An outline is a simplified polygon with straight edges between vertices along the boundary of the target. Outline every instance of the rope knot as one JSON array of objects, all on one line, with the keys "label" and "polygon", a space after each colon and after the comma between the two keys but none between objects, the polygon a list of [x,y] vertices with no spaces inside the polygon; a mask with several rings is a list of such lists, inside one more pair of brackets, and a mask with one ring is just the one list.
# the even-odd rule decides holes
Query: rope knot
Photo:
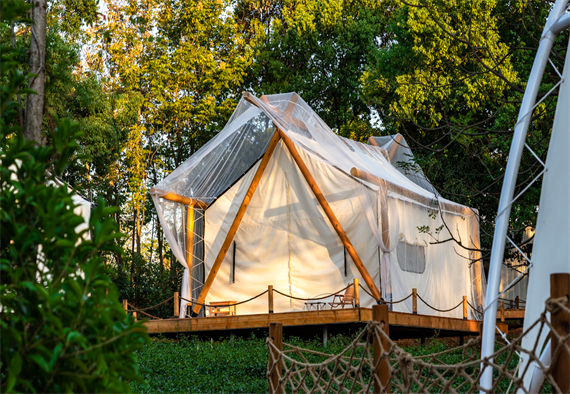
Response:
[{"label": "rope knot", "polygon": [[555,314],[559,312],[564,309],[564,305],[568,302],[568,296],[565,296],[560,298],[554,299],[550,298],[545,301],[545,304],[546,310],[552,314]]}]

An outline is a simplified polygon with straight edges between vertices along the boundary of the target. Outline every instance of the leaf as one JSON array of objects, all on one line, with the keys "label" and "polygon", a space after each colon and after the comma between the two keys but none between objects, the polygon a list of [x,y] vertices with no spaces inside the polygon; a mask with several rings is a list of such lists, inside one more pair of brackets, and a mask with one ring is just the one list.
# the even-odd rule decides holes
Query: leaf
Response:
[{"label": "leaf", "polygon": [[50,365],[44,358],[37,354],[31,354],[27,356],[32,360],[38,365],[46,372],[50,372],[51,368]]},{"label": "leaf", "polygon": [[17,353],[12,356],[12,359],[9,366],[7,383],[6,392],[12,392],[13,389],[16,383],[17,378],[20,373],[22,364],[22,360],[20,355]]}]

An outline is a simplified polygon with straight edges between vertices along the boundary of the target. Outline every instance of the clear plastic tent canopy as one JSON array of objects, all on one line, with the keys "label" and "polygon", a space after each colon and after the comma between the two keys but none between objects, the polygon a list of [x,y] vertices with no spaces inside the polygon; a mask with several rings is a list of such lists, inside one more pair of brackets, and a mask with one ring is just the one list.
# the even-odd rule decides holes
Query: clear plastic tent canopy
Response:
[{"label": "clear plastic tent canopy", "polygon": [[[347,179],[343,187],[348,188],[352,196],[356,196],[365,214],[368,229],[374,236],[380,250],[378,283],[384,300],[400,297],[406,290],[396,291],[394,283],[405,283],[405,276],[394,278],[394,252],[403,239],[413,239],[415,243],[428,244],[428,235],[418,235],[416,228],[425,222],[431,213],[440,212],[440,218],[430,222],[433,228],[445,226],[453,237],[463,237],[463,243],[472,249],[478,247],[479,239],[477,214],[475,210],[442,198],[435,190],[415,163],[405,140],[400,141],[392,162],[386,153],[394,142],[393,137],[378,137],[377,146],[364,144],[338,136],[324,122],[296,93],[266,95],[260,99],[249,96],[255,105],[243,98],[223,130],[150,191],[171,249],[178,260],[187,268],[183,281],[182,296],[186,300],[198,298],[209,268],[205,254],[217,254],[218,250],[204,251],[204,218],[210,207],[254,169],[265,153],[270,141],[278,128],[294,143],[297,149],[308,160],[331,169],[339,176]],[[468,295],[474,305],[482,305],[484,279],[479,258],[472,251],[462,250],[468,265],[468,278],[474,290]],[[445,292],[437,297],[433,288],[428,291],[434,302],[444,302]],[[410,204],[414,205],[422,219],[418,222],[411,213]],[[312,173],[317,183],[326,181],[321,174]],[[404,167],[394,165],[395,161],[412,164]],[[446,253],[453,260],[451,248]],[[400,247],[401,253],[405,253],[407,247]],[[464,222],[453,222],[458,217]],[[434,259],[444,259],[442,255]],[[408,235],[405,228],[411,229]]]},{"label": "clear plastic tent canopy", "polygon": [[369,144],[378,146],[384,149],[387,153],[389,162],[410,180],[424,189],[430,191],[434,194],[439,196],[438,192],[425,175],[423,171],[416,161],[412,151],[404,138],[400,133],[396,135],[382,136],[374,136],[369,138]]}]

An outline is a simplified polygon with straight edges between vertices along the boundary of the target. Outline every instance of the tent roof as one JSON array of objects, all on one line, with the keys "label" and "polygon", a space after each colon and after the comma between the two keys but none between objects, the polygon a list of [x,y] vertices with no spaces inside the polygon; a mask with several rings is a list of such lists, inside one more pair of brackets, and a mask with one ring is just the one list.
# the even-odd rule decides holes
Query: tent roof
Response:
[{"label": "tent roof", "polygon": [[[208,204],[213,202],[238,180],[262,157],[277,126],[301,149],[308,153],[315,159],[333,166],[347,175],[365,174],[367,178],[358,177],[371,185],[388,186],[388,190],[421,203],[434,206],[447,207],[454,211],[466,213],[469,209],[440,197],[419,168],[410,175],[398,168],[387,157],[385,149],[395,141],[389,137],[375,137],[385,148],[364,144],[338,136],[326,124],[296,93],[287,93],[264,96],[259,99],[248,94],[248,100],[257,100],[255,106],[243,97],[223,130],[151,190],[151,194],[163,195],[173,193],[202,201]],[[404,141],[395,158],[405,162],[414,158],[405,156],[411,152]]]}]

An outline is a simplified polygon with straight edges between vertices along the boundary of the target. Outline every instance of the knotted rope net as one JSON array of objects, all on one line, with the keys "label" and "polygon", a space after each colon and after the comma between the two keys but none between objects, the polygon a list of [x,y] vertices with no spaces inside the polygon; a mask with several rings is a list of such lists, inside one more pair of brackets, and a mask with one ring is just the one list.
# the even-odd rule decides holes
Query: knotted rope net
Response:
[{"label": "knotted rope net", "polygon": [[[347,347],[338,354],[329,354],[285,344],[282,350],[278,349],[272,338],[268,338],[269,360],[267,373],[270,393],[365,393],[377,391],[384,393],[473,393],[483,389],[479,384],[482,368],[493,368],[493,388],[484,391],[490,393],[513,393],[520,389],[526,393],[530,392],[523,382],[525,375],[535,371],[528,367],[533,364],[544,373],[547,392],[560,389],[552,377],[552,365],[544,365],[540,360],[541,347],[537,342],[530,350],[521,347],[524,336],[534,329],[550,331],[550,339],[557,344],[552,346],[552,359],[556,360],[561,351],[570,355],[570,334],[561,335],[555,331],[547,318],[546,312],[570,314],[570,309],[565,305],[568,301],[567,297],[546,300],[545,310],[537,321],[526,331],[509,342],[504,337],[498,340],[492,358],[480,359],[480,337],[471,340],[461,346],[434,354],[413,356],[395,344],[384,331],[384,322],[369,321],[366,326]],[[521,354],[528,355],[529,362],[522,369]],[[379,346],[375,360],[373,349],[374,345]],[[280,370],[279,379],[275,379],[275,372]],[[372,372],[380,370],[380,374]]]}]

